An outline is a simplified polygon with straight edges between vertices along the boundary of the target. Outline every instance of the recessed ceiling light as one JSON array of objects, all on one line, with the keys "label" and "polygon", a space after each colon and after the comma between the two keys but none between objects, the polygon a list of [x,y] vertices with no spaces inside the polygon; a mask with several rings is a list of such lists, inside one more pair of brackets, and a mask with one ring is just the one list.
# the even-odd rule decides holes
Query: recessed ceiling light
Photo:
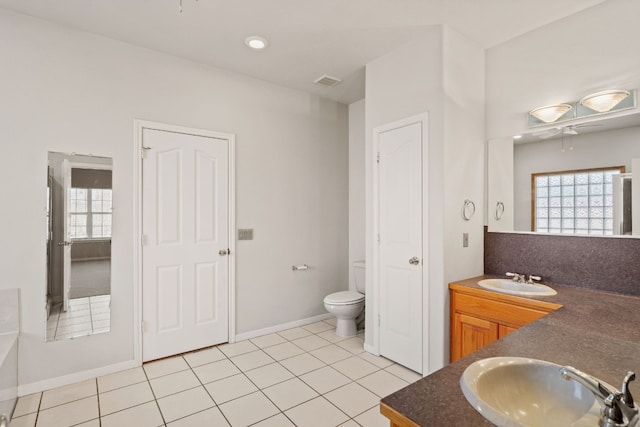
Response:
[{"label": "recessed ceiling light", "polygon": [[251,48],[256,50],[260,50],[265,49],[269,45],[268,41],[264,38],[259,36],[250,36],[245,39],[245,45]]},{"label": "recessed ceiling light", "polygon": [[513,136],[513,139],[520,139],[524,136],[522,135],[517,135]]}]

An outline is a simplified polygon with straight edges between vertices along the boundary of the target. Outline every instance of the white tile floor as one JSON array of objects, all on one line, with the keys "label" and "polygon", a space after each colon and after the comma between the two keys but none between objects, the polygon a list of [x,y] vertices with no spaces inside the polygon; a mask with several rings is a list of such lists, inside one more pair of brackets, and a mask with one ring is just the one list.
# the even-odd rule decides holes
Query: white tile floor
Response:
[{"label": "white tile floor", "polygon": [[108,332],[110,329],[110,295],[101,295],[88,297],[71,299],[69,302],[69,307],[66,312],[62,311],[62,305],[59,304],[53,307],[47,321],[47,339],[52,339],[56,340],[76,337],[103,332]]},{"label": "white tile floor", "polygon": [[18,400],[11,427],[65,427],[69,426],[98,427],[150,427],[251,426],[272,427],[389,426],[388,420],[379,414],[378,404],[381,398],[419,379],[419,375],[386,359],[363,352],[363,337],[344,338],[334,335],[335,321],[328,320],[232,344],[226,344],[145,364],[138,368],[23,397]]}]

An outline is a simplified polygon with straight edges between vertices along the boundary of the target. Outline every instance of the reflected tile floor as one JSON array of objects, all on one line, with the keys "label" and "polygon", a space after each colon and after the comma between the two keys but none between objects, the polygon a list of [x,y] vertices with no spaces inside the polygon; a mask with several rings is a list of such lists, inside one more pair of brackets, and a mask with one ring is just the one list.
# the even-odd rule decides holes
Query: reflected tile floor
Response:
[{"label": "reflected tile floor", "polygon": [[148,363],[141,367],[22,397],[18,401],[10,427],[61,427],[78,426],[91,427],[132,426],[139,427],[262,426],[283,427],[287,426],[312,427],[348,426],[387,427],[390,422],[379,413],[378,403],[381,398],[421,378],[418,374],[388,360],[364,352],[362,336],[343,338],[335,335],[335,318],[231,344],[225,344]]},{"label": "reflected tile floor", "polygon": [[107,332],[110,330],[110,307],[111,295],[100,295],[96,296],[70,299],[69,303],[69,307],[66,312],[62,311],[62,304],[58,304],[53,307],[47,321],[47,340],[53,339],[57,340],[77,337],[96,333]]}]

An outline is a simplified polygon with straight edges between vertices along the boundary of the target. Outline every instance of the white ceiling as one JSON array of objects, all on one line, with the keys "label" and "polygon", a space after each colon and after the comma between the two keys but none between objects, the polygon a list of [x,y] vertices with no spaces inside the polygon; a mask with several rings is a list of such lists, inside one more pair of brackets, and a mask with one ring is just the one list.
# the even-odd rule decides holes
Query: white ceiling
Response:
[{"label": "white ceiling", "polygon": [[[488,48],[604,1],[600,0],[326,0],[315,2],[304,0],[183,0],[183,13],[178,12],[179,0],[0,0],[1,7],[133,44],[153,49],[293,88],[313,93],[347,104],[364,97],[364,65],[416,37],[430,25],[445,24],[484,47]],[[270,48],[260,52],[250,51],[242,42],[249,35],[260,35],[270,40]],[[331,88],[315,85],[312,81],[324,74],[344,79],[343,83]]]}]

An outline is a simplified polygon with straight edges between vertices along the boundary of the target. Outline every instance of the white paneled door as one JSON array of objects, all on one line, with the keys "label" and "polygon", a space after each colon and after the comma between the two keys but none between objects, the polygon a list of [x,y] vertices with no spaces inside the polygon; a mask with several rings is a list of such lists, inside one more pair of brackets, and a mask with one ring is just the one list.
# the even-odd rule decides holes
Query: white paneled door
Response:
[{"label": "white paneled door", "polygon": [[422,373],[423,280],[422,173],[422,148],[423,122],[413,122],[378,133],[378,166],[379,276],[379,336],[380,354],[417,372]]},{"label": "white paneled door", "polygon": [[142,241],[143,361],[156,359],[228,341],[229,309],[229,184],[229,140],[146,128],[142,132],[143,155],[142,190]]}]

